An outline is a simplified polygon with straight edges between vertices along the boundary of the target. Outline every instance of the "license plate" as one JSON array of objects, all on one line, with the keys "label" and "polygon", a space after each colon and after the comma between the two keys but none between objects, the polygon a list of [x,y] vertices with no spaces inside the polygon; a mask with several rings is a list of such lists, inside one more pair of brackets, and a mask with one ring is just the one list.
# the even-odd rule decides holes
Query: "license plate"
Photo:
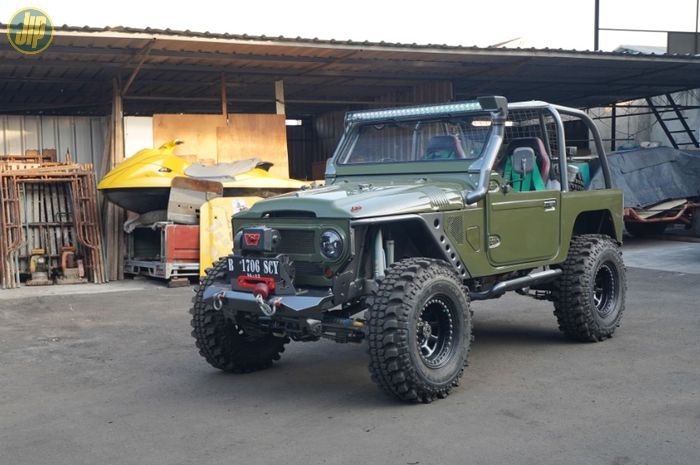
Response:
[{"label": "license plate", "polygon": [[239,276],[260,277],[271,277],[276,279],[280,279],[280,260],[275,258],[254,258],[236,256],[228,258],[228,267],[229,271],[235,278]]}]

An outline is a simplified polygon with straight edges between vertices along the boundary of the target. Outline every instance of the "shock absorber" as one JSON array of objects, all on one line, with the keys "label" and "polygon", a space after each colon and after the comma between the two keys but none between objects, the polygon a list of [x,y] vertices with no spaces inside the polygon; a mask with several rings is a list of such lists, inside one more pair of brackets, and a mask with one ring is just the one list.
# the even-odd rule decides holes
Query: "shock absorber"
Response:
[{"label": "shock absorber", "polygon": [[337,342],[360,342],[365,336],[365,329],[366,325],[363,321],[350,318],[328,317],[324,317],[322,323],[323,327],[323,331],[322,335],[327,338],[333,339]]}]

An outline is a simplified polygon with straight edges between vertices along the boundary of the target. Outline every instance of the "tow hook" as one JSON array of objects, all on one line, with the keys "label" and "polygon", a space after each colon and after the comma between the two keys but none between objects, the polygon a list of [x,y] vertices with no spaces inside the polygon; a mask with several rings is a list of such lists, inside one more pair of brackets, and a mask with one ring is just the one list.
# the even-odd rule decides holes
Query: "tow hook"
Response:
[{"label": "tow hook", "polygon": [[268,286],[263,283],[258,283],[255,287],[253,291],[254,296],[260,310],[263,314],[269,317],[273,316],[276,312],[277,308],[281,305],[281,298],[279,297],[273,300],[271,305],[264,300],[269,296],[270,292]]},{"label": "tow hook", "polygon": [[225,294],[224,290],[214,295],[212,303],[213,308],[217,311],[221,310],[223,306],[223,301]]},{"label": "tow hook", "polygon": [[273,316],[276,312],[277,308],[281,305],[281,298],[279,297],[273,300],[271,305],[269,304],[263,299],[262,294],[256,294],[255,299],[261,312],[265,315],[269,317]]}]

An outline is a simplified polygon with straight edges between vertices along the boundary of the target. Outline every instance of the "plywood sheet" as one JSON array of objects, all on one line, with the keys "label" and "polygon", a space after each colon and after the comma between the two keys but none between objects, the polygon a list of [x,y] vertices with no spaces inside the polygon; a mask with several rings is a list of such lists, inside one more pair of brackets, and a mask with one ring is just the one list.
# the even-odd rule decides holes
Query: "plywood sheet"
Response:
[{"label": "plywood sheet", "polygon": [[198,159],[217,161],[217,127],[226,126],[226,121],[223,115],[170,114],[155,114],[153,119],[154,146],[157,147],[173,139],[179,139],[186,142],[176,148],[175,154],[182,155],[196,155]]},{"label": "plywood sheet", "polygon": [[257,158],[274,163],[270,172],[276,176],[289,177],[286,127],[284,115],[262,114],[231,114],[229,127],[220,127],[216,129],[217,136],[218,162],[228,162],[250,158]]},{"label": "plywood sheet", "polygon": [[687,202],[687,199],[674,199],[676,200],[665,201],[643,209],[637,210],[637,214],[642,218],[646,219],[667,211],[681,206]]}]

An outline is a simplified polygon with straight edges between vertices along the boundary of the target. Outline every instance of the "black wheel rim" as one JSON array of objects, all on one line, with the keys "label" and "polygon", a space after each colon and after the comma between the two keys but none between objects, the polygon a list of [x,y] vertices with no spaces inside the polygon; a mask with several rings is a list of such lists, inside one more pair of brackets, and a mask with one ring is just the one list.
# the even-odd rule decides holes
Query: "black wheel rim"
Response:
[{"label": "black wheel rim", "polygon": [[608,263],[603,263],[596,272],[592,299],[598,314],[601,318],[607,318],[613,313],[616,305],[616,295],[617,281],[613,266]]},{"label": "black wheel rim", "polygon": [[427,367],[435,369],[445,365],[451,358],[455,351],[457,332],[454,306],[450,300],[442,296],[436,296],[429,299],[422,308],[417,322],[417,344],[421,359]]}]

